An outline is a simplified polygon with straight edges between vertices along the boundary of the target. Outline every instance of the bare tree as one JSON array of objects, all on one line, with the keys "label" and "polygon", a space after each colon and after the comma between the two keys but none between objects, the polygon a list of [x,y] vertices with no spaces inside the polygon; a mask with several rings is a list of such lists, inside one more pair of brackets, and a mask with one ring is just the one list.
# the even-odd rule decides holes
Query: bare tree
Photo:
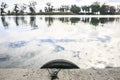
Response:
[{"label": "bare tree", "polygon": [[35,7],[37,4],[37,2],[33,1],[29,3],[31,4],[29,5],[28,5],[30,12],[31,13],[35,13],[36,11],[35,12]]},{"label": "bare tree", "polygon": [[20,6],[21,10],[20,9],[20,13],[24,14],[24,10],[25,11],[27,7],[26,8],[26,4],[24,4]]},{"label": "bare tree", "polygon": [[14,4],[14,10],[13,10],[15,13],[16,15],[19,11],[19,9],[18,4]]},{"label": "bare tree", "polygon": [[5,3],[3,2],[2,1],[0,9],[1,15],[4,13],[7,13],[3,10],[9,6]]},{"label": "bare tree", "polygon": [[54,9],[53,10],[54,6],[53,7],[49,1],[47,4],[46,2],[47,7],[45,7],[45,12],[52,12]]}]

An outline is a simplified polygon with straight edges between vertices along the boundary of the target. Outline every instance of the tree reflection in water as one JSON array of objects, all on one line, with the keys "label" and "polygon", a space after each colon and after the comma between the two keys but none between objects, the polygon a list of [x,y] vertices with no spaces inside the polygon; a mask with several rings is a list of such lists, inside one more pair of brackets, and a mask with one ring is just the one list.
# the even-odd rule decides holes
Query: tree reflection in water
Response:
[{"label": "tree reflection in water", "polygon": [[[71,25],[75,25],[81,22],[84,23],[88,23],[94,26],[96,26],[100,25],[104,26],[104,24],[109,23],[116,21],[116,22],[120,22],[120,18],[111,18],[107,17],[109,18],[102,17],[104,18],[96,17],[55,17],[57,18],[53,17],[45,17],[45,19],[42,19],[41,16],[39,20],[45,20],[44,23],[45,21],[48,27],[49,27],[53,25],[54,21],[59,21],[65,24],[65,23],[68,24],[70,23]],[[38,24],[36,23],[36,19],[38,19],[34,16],[26,17],[22,16],[22,17],[17,16],[15,17],[14,18],[14,24],[15,22],[16,26],[27,25],[28,22],[29,22],[29,23],[33,30],[36,29],[38,29]],[[9,21],[7,20],[6,22],[6,19],[9,19],[4,16],[2,16],[1,19],[2,23],[4,27],[8,27],[9,26],[7,21]],[[30,17],[30,21],[27,20],[29,20],[28,17],[29,19]],[[40,23],[39,27],[41,25]],[[11,24],[12,22],[9,23]],[[9,20],[10,21],[12,20]]]},{"label": "tree reflection in water", "polygon": [[49,28],[53,23],[54,21],[54,18],[52,17],[45,17],[45,21]]},{"label": "tree reflection in water", "polygon": [[81,21],[85,23],[90,23],[90,18],[81,18]]},{"label": "tree reflection in water", "polygon": [[30,24],[33,29],[34,31],[34,29],[38,29],[38,26],[36,24],[36,17],[32,16],[30,18]]},{"label": "tree reflection in water", "polygon": [[57,19],[63,23],[69,23],[70,21],[70,23],[75,25],[76,24],[80,22],[87,23],[88,23],[94,26],[98,26],[100,23],[103,24],[110,22],[114,22],[115,20],[119,21],[119,19],[113,18],[99,18],[95,17],[89,18],[82,18],[84,17],[80,18],[75,17],[69,18],[70,17],[66,18],[59,18]]},{"label": "tree reflection in water", "polygon": [[[14,19],[16,26],[19,26],[27,24],[27,21],[26,21],[24,16],[21,17],[17,16],[15,17],[14,18]],[[20,22],[21,22],[21,23],[20,24]]]},{"label": "tree reflection in water", "polygon": [[109,18],[100,18],[99,21],[101,24],[104,24],[109,22]]},{"label": "tree reflection in water", "polygon": [[27,21],[26,21],[24,16],[21,17],[22,25],[24,24],[27,24]]},{"label": "tree reflection in water", "polygon": [[109,18],[109,22],[114,22],[115,18]]},{"label": "tree reflection in water", "polygon": [[73,18],[75,17],[71,18],[70,19],[71,24],[75,24],[79,22],[80,20],[80,18]]},{"label": "tree reflection in water", "polygon": [[19,21],[18,23],[19,17],[15,16],[17,17],[14,18],[16,26],[19,26]]},{"label": "tree reflection in water", "polygon": [[59,18],[57,19],[63,23],[68,23],[69,22],[69,18],[66,18],[62,17],[64,18]]},{"label": "tree reflection in water", "polygon": [[7,17],[3,16],[1,18],[2,23],[5,28],[6,29],[7,29],[9,25],[7,21],[6,22],[6,18]]},{"label": "tree reflection in water", "polygon": [[99,19],[97,18],[91,18],[90,24],[91,24],[95,26],[99,25]]}]

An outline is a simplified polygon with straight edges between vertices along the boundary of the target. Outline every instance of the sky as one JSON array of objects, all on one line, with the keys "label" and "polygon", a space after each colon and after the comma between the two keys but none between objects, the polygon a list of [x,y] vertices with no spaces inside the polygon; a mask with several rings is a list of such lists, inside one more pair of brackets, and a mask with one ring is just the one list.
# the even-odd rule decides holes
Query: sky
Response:
[{"label": "sky", "polygon": [[85,4],[89,4],[96,1],[103,2],[117,2],[115,3],[120,2],[120,0],[0,0],[0,4],[1,2],[14,3],[26,3],[30,1],[37,1],[38,3],[42,3],[51,2],[57,4],[55,5],[64,4],[69,4],[76,3]]},{"label": "sky", "polygon": [[119,3],[120,5],[120,0],[0,0],[0,4],[1,2],[5,2],[9,4],[9,6],[15,6],[13,4],[19,3],[20,4],[24,4],[22,3],[29,4],[30,1],[36,1],[38,3],[36,7],[38,7],[42,9],[44,9],[44,7],[45,7],[47,2],[50,2],[55,8],[56,6],[56,8],[61,6],[62,5],[70,5],[75,4],[79,6],[86,5],[90,5],[94,2],[97,1],[102,3],[100,4],[107,3],[108,3],[112,5],[115,5]]}]

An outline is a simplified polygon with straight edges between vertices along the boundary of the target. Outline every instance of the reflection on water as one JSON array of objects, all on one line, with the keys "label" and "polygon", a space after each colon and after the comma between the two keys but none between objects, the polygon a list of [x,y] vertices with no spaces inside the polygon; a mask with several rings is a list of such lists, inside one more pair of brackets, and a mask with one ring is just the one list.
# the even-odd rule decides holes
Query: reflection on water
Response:
[{"label": "reflection on water", "polygon": [[[53,17],[45,17],[45,20],[44,20],[49,28],[50,25],[51,27],[54,22],[55,21],[59,21],[63,23],[68,23],[75,24],[80,22],[92,24],[92,25],[97,26],[100,24],[102,25],[107,23],[114,22],[115,21],[120,22],[120,18],[119,17],[117,18],[112,17],[114,18],[111,17],[109,18],[110,17],[105,18],[93,17],[81,17],[83,18],[77,17],[61,17],[57,18]],[[36,16],[32,16],[28,17],[24,16],[20,17],[21,16],[17,16],[12,18],[14,18],[14,24],[15,22],[16,26],[18,26],[22,23],[24,25],[25,25],[29,22],[29,23],[31,26],[32,27],[34,28],[32,29],[37,29],[38,27],[38,25],[36,23]],[[1,19],[1,21],[4,27],[9,26],[8,23],[8,22],[11,23],[8,17],[2,16]],[[7,22],[6,20],[7,18]],[[29,20],[28,19],[29,17]]]},{"label": "reflection on water", "polygon": [[81,68],[101,68],[116,67],[120,67],[120,34],[120,18],[118,17],[78,17],[68,17],[60,16],[62,17],[56,16],[1,16],[0,27],[0,68],[39,68],[41,67],[48,62],[58,59],[63,59],[71,62],[75,64]]},{"label": "reflection on water", "polygon": [[0,55],[0,62],[8,61],[10,57],[9,55],[1,54]]},{"label": "reflection on water", "polygon": [[2,16],[1,19],[3,25],[6,29],[8,26],[8,22],[7,24],[5,16]]},{"label": "reflection on water", "polygon": [[48,26],[48,27],[52,25],[54,20],[54,18],[50,17],[45,17],[45,21]]},{"label": "reflection on water", "polygon": [[111,37],[107,36],[102,36],[104,37],[98,37],[97,39],[101,41],[102,42],[106,42],[111,40]]},{"label": "reflection on water", "polygon": [[19,17],[15,17],[15,20],[16,26],[19,26],[19,22],[17,21],[19,21]]},{"label": "reflection on water", "polygon": [[13,48],[19,48],[26,45],[27,42],[23,41],[19,41],[17,42],[13,42],[8,44],[8,47]]},{"label": "reflection on water", "polygon": [[54,51],[55,52],[57,52],[64,51],[64,47],[60,46],[61,45],[56,45]]},{"label": "reflection on water", "polygon": [[30,24],[32,28],[33,26],[33,29],[37,29],[38,27],[36,24],[36,17],[31,16],[30,19]]}]

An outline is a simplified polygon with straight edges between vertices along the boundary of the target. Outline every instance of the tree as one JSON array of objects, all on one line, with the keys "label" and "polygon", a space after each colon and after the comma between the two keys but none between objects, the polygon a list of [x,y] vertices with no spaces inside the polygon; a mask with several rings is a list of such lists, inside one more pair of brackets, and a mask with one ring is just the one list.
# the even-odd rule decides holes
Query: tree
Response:
[{"label": "tree", "polygon": [[3,10],[9,6],[5,3],[3,2],[2,1],[0,9],[1,13],[2,16],[3,13],[7,13]]},{"label": "tree", "polygon": [[48,12],[47,7],[44,8],[45,12]]},{"label": "tree", "polygon": [[26,9],[26,7],[24,3],[21,7],[20,5],[21,11],[20,9],[20,13],[24,13],[24,12]]},{"label": "tree", "polygon": [[83,6],[81,7],[83,11],[86,15],[87,12],[88,14],[90,10],[90,7],[88,6]]},{"label": "tree", "polygon": [[80,10],[80,7],[76,6],[77,5],[72,5],[70,9],[71,12],[77,14],[79,14]]},{"label": "tree", "polygon": [[29,9],[31,13],[35,13],[35,7],[37,4],[37,3],[33,1],[34,2],[30,2]]},{"label": "tree", "polygon": [[67,12],[69,10],[69,6],[67,5],[62,5],[58,10],[61,12]]},{"label": "tree", "polygon": [[103,4],[100,9],[100,14],[104,15],[109,13],[109,8],[111,7],[107,6],[109,5]]},{"label": "tree", "polygon": [[116,10],[114,6],[110,6],[110,12],[108,13],[113,14],[117,13],[116,12]]},{"label": "tree", "polygon": [[69,7],[67,4],[65,7],[65,10],[66,12],[71,9]]},{"label": "tree", "polygon": [[91,6],[92,12],[93,14],[97,14],[100,10],[100,3],[98,2],[94,2]]},{"label": "tree", "polygon": [[17,4],[15,4],[14,9],[16,15],[19,11],[19,8]]},{"label": "tree", "polygon": [[46,2],[47,7],[45,7],[45,12],[53,12],[54,8],[53,10],[54,6],[53,7],[49,1],[47,4]]},{"label": "tree", "polygon": [[83,12],[84,14],[85,12],[85,6],[82,6],[81,8]]},{"label": "tree", "polygon": [[48,6],[47,11],[48,12],[50,12],[50,9],[51,3],[48,2],[46,5]]},{"label": "tree", "polygon": [[67,5],[63,5],[60,7],[60,11],[63,12],[67,12],[69,10],[69,6]]},{"label": "tree", "polygon": [[120,13],[120,5],[117,5],[117,13]]},{"label": "tree", "polygon": [[60,12],[64,12],[65,10],[65,9],[64,5],[62,5],[59,10]]}]

